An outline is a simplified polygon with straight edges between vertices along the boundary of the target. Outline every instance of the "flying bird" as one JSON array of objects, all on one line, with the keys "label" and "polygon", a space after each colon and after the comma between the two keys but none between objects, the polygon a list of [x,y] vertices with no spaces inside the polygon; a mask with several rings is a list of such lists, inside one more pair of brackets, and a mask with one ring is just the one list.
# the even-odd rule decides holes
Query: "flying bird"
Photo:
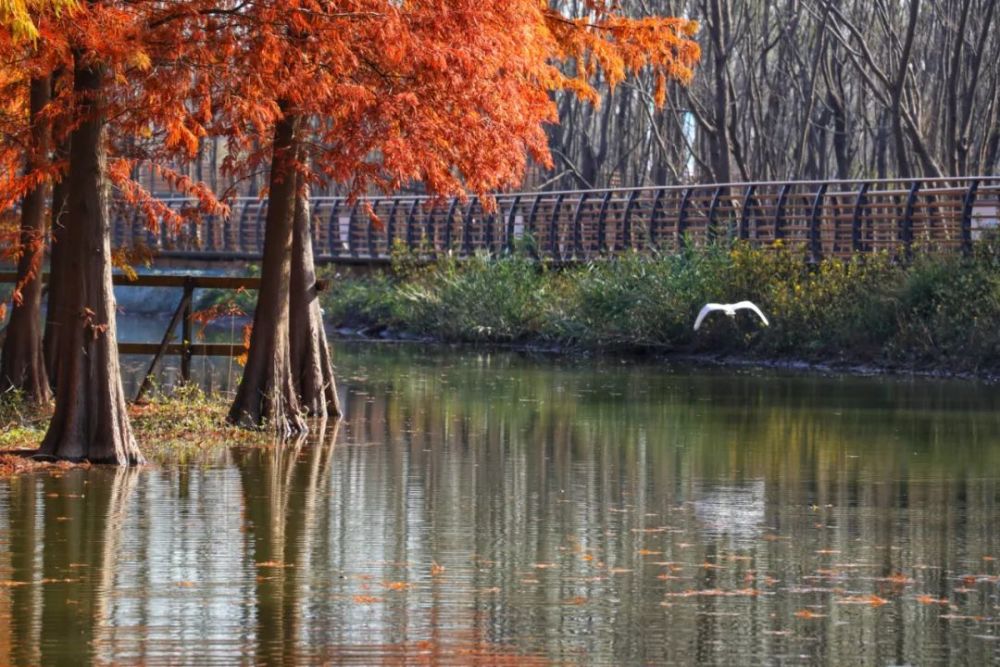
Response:
[{"label": "flying bird", "polygon": [[742,301],[734,304],[725,304],[709,303],[704,306],[699,313],[694,324],[694,330],[698,330],[706,316],[712,312],[717,311],[723,311],[728,317],[735,317],[737,309],[746,309],[750,310],[758,315],[765,326],[769,325],[768,319],[756,305],[750,301]]}]

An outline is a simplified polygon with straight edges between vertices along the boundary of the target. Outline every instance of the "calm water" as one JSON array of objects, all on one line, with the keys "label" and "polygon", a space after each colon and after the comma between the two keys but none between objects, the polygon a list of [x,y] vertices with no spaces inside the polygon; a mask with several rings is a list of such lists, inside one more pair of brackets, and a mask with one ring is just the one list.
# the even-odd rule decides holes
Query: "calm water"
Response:
[{"label": "calm water", "polygon": [[130,471],[72,470],[0,482],[0,663],[36,664],[83,657],[103,663],[161,662],[503,664],[984,664],[1000,660],[1000,390],[973,384],[684,370],[661,366],[384,346],[340,346],[337,361],[349,421],[317,440],[260,451],[225,450],[188,465]]}]

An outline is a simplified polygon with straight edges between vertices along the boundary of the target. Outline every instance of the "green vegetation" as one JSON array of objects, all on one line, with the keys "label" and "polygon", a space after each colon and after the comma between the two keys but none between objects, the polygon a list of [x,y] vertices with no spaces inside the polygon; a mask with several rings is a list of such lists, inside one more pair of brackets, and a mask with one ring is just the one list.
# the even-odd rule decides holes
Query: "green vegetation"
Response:
[{"label": "green vegetation", "polygon": [[[323,296],[327,320],[335,326],[421,335],[448,341],[510,343],[606,350],[650,350],[747,355],[760,358],[855,363],[986,373],[1000,369],[1000,245],[980,243],[974,258],[922,255],[905,264],[887,253],[811,264],[802,251],[777,244],[755,249],[744,244],[693,249],[679,255],[644,258],[634,254],[559,270],[516,255],[499,258],[480,257],[462,262],[447,258],[423,267],[404,254],[397,257],[390,274],[358,278],[337,277]],[[698,333],[691,326],[700,307],[708,301],[728,302],[751,298],[767,313],[773,325],[763,329],[755,319],[741,314],[735,321],[720,315],[711,317]]]}]

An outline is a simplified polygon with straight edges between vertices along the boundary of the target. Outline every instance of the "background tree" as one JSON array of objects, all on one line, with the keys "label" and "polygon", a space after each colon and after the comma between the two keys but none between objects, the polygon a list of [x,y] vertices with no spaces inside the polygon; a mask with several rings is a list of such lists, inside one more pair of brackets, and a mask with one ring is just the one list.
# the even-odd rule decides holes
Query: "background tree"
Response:
[{"label": "background tree", "polygon": [[[65,70],[65,91],[47,116],[53,127],[64,128],[70,148],[64,176],[65,207],[58,236],[64,250],[54,271],[66,276],[55,323],[59,330],[55,412],[39,452],[43,456],[125,464],[142,461],[127,418],[119,368],[111,274],[112,261],[109,232],[109,190],[114,184],[120,197],[143,210],[152,221],[167,211],[129,179],[130,168],[139,155],[148,161],[191,153],[193,113],[187,103],[193,96],[190,69],[205,41],[192,40],[192,30],[205,14],[205,4],[186,3],[183,15],[172,14],[162,3],[88,2],[66,12],[49,12],[36,22],[41,35],[30,54],[12,39],[0,44],[0,70],[25,69],[38,79]],[[10,192],[36,187],[31,172],[18,179],[8,179],[0,193],[0,201],[11,202]],[[140,149],[120,138],[146,135],[152,137],[158,131],[161,135]],[[192,185],[186,189],[197,196],[204,190]],[[33,335],[37,349],[41,349],[36,325]]]},{"label": "background tree", "polygon": [[[620,0],[625,15],[667,14],[697,18],[704,27],[697,37],[704,55],[703,74],[686,87],[671,87],[668,105],[658,111],[650,102],[655,84],[647,71],[612,91],[600,76],[595,85],[608,102],[597,111],[564,92],[556,94],[561,124],[550,136],[555,168],[530,174],[529,185],[554,189],[737,180],[830,179],[992,174],[1000,167],[1000,12],[994,0],[844,0],[782,0],[766,3],[749,0]],[[580,11],[581,0],[557,0],[555,4],[567,12]]]},{"label": "background tree", "polygon": [[[564,89],[594,104],[600,98],[588,82],[599,71],[612,86],[648,66],[655,79],[654,102],[663,104],[667,79],[688,80],[699,53],[689,38],[697,28],[691,21],[668,18],[624,19],[598,3],[589,3],[582,17],[569,17],[536,0],[456,1],[448,4],[417,1],[400,5],[382,0],[345,4],[257,3],[228,20],[243,24],[243,50],[234,50],[238,61],[254,71],[269,72],[258,99],[273,122],[270,178],[262,276],[247,364],[229,419],[250,426],[272,425],[281,431],[300,431],[302,407],[332,403],[323,393],[333,382],[294,382],[291,337],[315,359],[324,354],[314,333],[317,317],[299,318],[304,327],[291,333],[289,300],[307,296],[291,293],[297,181],[342,184],[353,197],[373,189],[390,191],[418,181],[434,194],[483,193],[519,184],[529,156],[540,164],[551,164],[543,124],[557,119],[550,93]],[[249,148],[249,137],[238,118],[229,123],[231,140]],[[303,243],[293,263],[307,267],[309,248]],[[560,62],[574,62],[578,73],[569,77],[555,65]],[[242,168],[251,170],[260,157],[249,157]],[[309,290],[308,281],[297,281],[296,290]]]}]

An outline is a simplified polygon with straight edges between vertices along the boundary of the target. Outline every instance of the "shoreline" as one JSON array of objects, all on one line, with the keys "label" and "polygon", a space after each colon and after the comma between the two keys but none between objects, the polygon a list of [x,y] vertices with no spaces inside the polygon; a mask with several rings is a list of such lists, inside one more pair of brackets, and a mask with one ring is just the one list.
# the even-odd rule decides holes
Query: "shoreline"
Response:
[{"label": "shoreline", "polygon": [[532,342],[459,341],[387,330],[376,336],[367,335],[361,330],[350,330],[341,327],[329,330],[331,345],[335,348],[337,343],[355,343],[377,345],[411,345],[418,344],[474,350],[488,350],[585,360],[599,357],[668,364],[673,363],[722,369],[752,369],[779,371],[820,376],[884,377],[898,379],[917,379],[959,381],[993,386],[1000,383],[1000,372],[994,371],[979,373],[941,368],[910,366],[846,360],[812,360],[795,357],[766,357],[724,352],[698,352],[654,346],[597,348]]}]

